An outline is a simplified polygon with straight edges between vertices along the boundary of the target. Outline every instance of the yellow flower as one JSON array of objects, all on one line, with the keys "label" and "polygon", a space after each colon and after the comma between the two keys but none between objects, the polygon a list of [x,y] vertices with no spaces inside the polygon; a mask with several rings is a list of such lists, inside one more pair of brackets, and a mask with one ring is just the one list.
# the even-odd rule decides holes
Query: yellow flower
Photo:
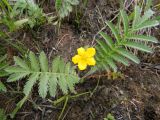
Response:
[{"label": "yellow flower", "polygon": [[93,66],[97,63],[96,62],[94,58],[94,56],[96,52],[95,48],[87,48],[85,51],[85,49],[81,47],[82,48],[78,48],[77,50],[78,54],[73,57],[72,56],[72,61],[74,64],[78,64],[78,68],[81,70],[85,70],[87,67],[87,65],[92,66]]}]

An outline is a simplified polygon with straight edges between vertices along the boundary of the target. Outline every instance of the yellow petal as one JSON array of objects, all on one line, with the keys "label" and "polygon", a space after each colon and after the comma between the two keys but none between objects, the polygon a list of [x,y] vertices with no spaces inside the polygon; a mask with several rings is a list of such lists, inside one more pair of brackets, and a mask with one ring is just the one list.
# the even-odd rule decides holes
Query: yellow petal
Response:
[{"label": "yellow petal", "polygon": [[85,49],[82,47],[77,49],[78,55],[82,55],[82,57],[85,53]]},{"label": "yellow petal", "polygon": [[85,70],[87,66],[87,63],[85,61],[82,61],[78,62],[78,68],[81,70]]},{"label": "yellow petal", "polygon": [[89,57],[93,57],[96,53],[96,52],[95,48],[88,48],[86,51],[87,56]]},{"label": "yellow petal", "polygon": [[87,64],[90,65],[94,66],[96,63],[95,59],[92,57],[87,59]]},{"label": "yellow petal", "polygon": [[74,55],[76,56],[72,57],[72,61],[75,65],[76,64],[80,61],[81,57],[78,55]]}]

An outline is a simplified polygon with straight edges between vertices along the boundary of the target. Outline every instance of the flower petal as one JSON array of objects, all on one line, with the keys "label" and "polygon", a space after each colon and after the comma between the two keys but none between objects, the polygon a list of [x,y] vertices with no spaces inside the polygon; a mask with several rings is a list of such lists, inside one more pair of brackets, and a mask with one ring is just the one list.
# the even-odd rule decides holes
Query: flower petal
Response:
[{"label": "flower petal", "polygon": [[88,48],[86,51],[87,56],[89,57],[93,57],[96,53],[96,52],[95,48]]},{"label": "flower petal", "polygon": [[81,47],[77,49],[78,55],[82,55],[82,57],[85,53],[85,49],[82,47]]},{"label": "flower petal", "polygon": [[92,57],[87,59],[87,64],[90,65],[94,66],[96,63],[95,59]]},{"label": "flower petal", "polygon": [[75,65],[76,64],[80,61],[81,57],[78,55],[74,55],[76,56],[72,57],[72,61]]},{"label": "flower petal", "polygon": [[87,67],[87,63],[85,61],[82,61],[78,62],[78,68],[81,70],[85,70]]}]

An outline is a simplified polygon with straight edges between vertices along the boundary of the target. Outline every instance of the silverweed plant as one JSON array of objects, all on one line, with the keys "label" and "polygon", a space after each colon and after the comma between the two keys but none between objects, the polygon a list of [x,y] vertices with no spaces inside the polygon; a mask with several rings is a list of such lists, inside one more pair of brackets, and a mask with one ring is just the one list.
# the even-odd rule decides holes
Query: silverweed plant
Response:
[{"label": "silverweed plant", "polygon": [[[117,72],[118,68],[116,64],[118,61],[126,66],[129,66],[129,60],[139,64],[140,61],[137,56],[127,49],[125,48],[131,48],[146,52],[153,53],[152,49],[142,42],[146,42],[144,41],[156,43],[159,41],[155,37],[142,34],[139,33],[139,31],[147,28],[151,28],[160,24],[156,19],[151,19],[154,13],[151,9],[147,9],[142,16],[142,11],[139,6],[135,6],[133,14],[134,16],[133,18],[128,15],[124,10],[120,10],[120,19],[118,24],[116,25],[109,21],[106,21],[106,24],[110,29],[112,33],[112,37],[103,32],[99,32],[102,39],[97,39],[97,44],[95,48],[91,47],[86,49],[82,47],[77,49],[77,55],[72,57],[72,62],[78,66],[79,70],[83,70],[87,69],[87,66],[92,66],[91,70],[84,76],[88,75],[98,70],[105,70],[110,71],[111,69],[115,72]],[[63,109],[59,117],[59,120],[62,115],[67,104],[69,98],[74,98],[83,94],[76,94],[75,85],[79,83],[81,78],[82,79],[86,77],[79,78],[78,74],[77,74],[74,66],[72,66],[70,62],[65,63],[63,59],[59,57],[54,58],[53,61],[49,62],[45,53],[41,52],[38,57],[33,52],[29,52],[28,56],[26,58],[14,57],[15,64],[6,68],[5,70],[9,75],[8,82],[13,82],[23,80],[27,78],[23,89],[24,97],[17,105],[17,106],[11,114],[11,118],[13,118],[17,112],[32,93],[32,88],[33,90],[34,85],[38,84],[38,91],[41,98],[46,98],[48,94],[53,97],[55,97],[58,89],[60,89],[64,95],[64,96],[55,101],[49,100],[54,103],[59,103],[65,100]],[[59,13],[61,19],[66,16],[72,11],[72,5],[76,5],[79,3],[78,0],[56,0],[56,8]],[[69,95],[69,93],[74,93],[77,95],[73,96]],[[90,92],[84,93],[84,94],[88,94]]]},{"label": "silverweed plant", "polygon": [[18,18],[19,19],[16,23],[15,21],[16,26],[20,26],[24,24],[27,24],[32,28],[37,25],[41,25],[46,20],[45,16],[45,12],[44,14],[42,8],[40,8],[36,3],[35,4],[33,0],[17,0],[13,6],[13,8],[11,12],[10,17],[16,19]]},{"label": "silverweed plant", "polygon": [[32,90],[35,84],[38,83],[38,90],[40,97],[45,98],[46,98],[48,91],[50,96],[55,97],[57,92],[58,86],[61,90],[65,97],[59,98],[61,99],[56,101],[59,101],[63,99],[61,98],[67,99],[68,102],[68,97],[69,91],[72,93],[76,94],[76,92],[74,88],[75,84],[79,83],[80,81],[79,82],[80,79],[77,74],[74,67],[72,67],[70,63],[65,63],[60,57],[56,57],[52,62],[50,66],[46,55],[44,52],[41,52],[38,58],[33,52],[29,52],[27,59],[22,59],[19,57],[14,57],[15,65],[7,67],[5,70],[9,75],[8,82],[13,82],[21,80],[25,78],[27,78],[27,81],[25,85],[24,86],[23,92],[25,96],[24,97],[17,105],[17,107],[15,108],[10,116],[13,118],[17,112],[22,106],[28,98],[29,96],[32,92]]},{"label": "silverweed plant", "polygon": [[121,26],[121,22],[115,26],[112,22],[108,21],[106,21],[106,25],[110,28],[111,31],[113,36],[111,37],[105,33],[104,32],[100,32],[100,36],[105,40],[97,39],[98,46],[97,44],[96,49],[97,53],[95,57],[95,58],[97,62],[96,66],[92,69],[94,71],[104,69],[108,71],[112,70],[111,69],[115,72],[116,72],[118,68],[117,67],[116,62],[119,62],[125,65],[125,66],[129,66],[129,61],[127,60],[130,60],[138,64],[140,61],[137,56],[135,56],[132,52],[125,48],[130,48],[139,50],[145,52],[151,53],[153,52],[151,48],[144,43],[145,42],[149,42],[158,43],[158,41],[155,37],[142,34],[139,33],[140,30],[144,30],[145,29],[154,27],[160,24],[157,20],[151,18],[154,14],[154,12],[150,9],[144,12],[143,16],[142,14],[142,10],[139,6],[135,6],[134,11],[134,17],[130,20],[129,17],[125,11],[126,10],[120,10],[120,21],[122,21],[123,27]]},{"label": "silverweed plant", "polygon": [[56,0],[55,5],[56,10],[60,19],[65,17],[69,15],[70,11],[71,13],[73,9],[73,5],[74,6],[79,4],[79,0]]},{"label": "silverweed plant", "polygon": [[13,66],[11,66],[5,69],[10,75],[8,79],[8,82],[12,82],[16,81],[21,80],[24,78],[28,77],[28,79],[24,87],[23,91],[26,97],[27,96],[30,94],[33,87],[36,82],[38,82],[39,86],[39,95],[43,98],[45,98],[47,95],[48,91],[51,96],[55,97],[57,89],[57,86],[59,86],[63,93],[67,95],[70,90],[72,93],[76,93],[74,89],[75,84],[79,82],[79,78],[76,73],[74,67],[71,66],[69,62],[67,63],[66,63],[59,57],[55,58],[52,62],[51,67],[49,67],[48,61],[46,56],[44,52],[41,52],[38,59],[36,56],[33,52],[30,52],[27,60],[24,60],[19,57],[14,57],[15,65]]},{"label": "silverweed plant", "polygon": [[43,11],[37,4],[30,0],[15,0],[13,4],[12,1],[7,0],[3,0],[1,1],[0,2],[0,11],[1,9],[2,13],[0,13],[0,23],[1,23],[7,26],[11,32],[16,30],[24,26],[24,25],[28,25],[31,29],[32,28],[35,26],[41,25],[43,23],[48,19]]},{"label": "silverweed plant", "polygon": [[57,14],[56,16],[59,18],[54,22],[54,25],[59,25],[57,26],[58,28],[58,34],[60,29],[62,19],[63,19],[68,16],[71,11],[72,13],[73,7],[74,6],[79,4],[79,0],[56,0],[55,2],[55,6]]}]

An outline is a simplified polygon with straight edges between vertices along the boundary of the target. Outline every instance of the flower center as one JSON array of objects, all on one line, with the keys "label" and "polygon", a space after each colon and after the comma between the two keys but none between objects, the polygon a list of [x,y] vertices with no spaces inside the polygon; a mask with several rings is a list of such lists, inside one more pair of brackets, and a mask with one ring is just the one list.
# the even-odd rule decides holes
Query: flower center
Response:
[{"label": "flower center", "polygon": [[81,56],[81,60],[85,61],[89,58],[88,55],[85,54]]}]

